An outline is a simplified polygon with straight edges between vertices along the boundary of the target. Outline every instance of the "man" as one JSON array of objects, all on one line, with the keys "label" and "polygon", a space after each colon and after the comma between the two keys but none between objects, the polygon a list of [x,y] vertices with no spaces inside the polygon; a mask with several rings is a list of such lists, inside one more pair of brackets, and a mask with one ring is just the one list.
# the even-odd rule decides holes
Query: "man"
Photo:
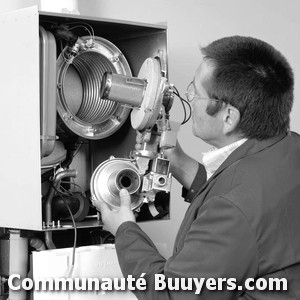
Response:
[{"label": "man", "polygon": [[[270,45],[254,38],[235,36],[217,40],[203,49],[204,58],[187,90],[187,99],[193,102],[193,134],[213,146],[214,150],[205,154],[203,158],[203,166],[185,154],[179,145],[167,153],[171,163],[173,176],[181,182],[186,192],[185,199],[191,202],[176,238],[173,255],[167,261],[158,253],[153,243],[135,222],[134,216],[130,209],[130,198],[126,190],[121,190],[120,195],[122,204],[119,211],[111,211],[104,202],[95,204],[101,212],[104,224],[116,237],[116,248],[121,268],[126,278],[129,274],[139,278],[143,272],[147,281],[147,290],[137,292],[138,299],[299,299],[300,295],[300,136],[289,131],[289,117],[293,100],[293,73],[286,59]],[[186,278],[185,286],[178,286],[182,290],[177,292],[174,284],[163,291],[156,290],[154,284],[155,274],[162,274],[166,276],[165,283],[169,279]],[[287,280],[288,287],[287,291],[260,291],[265,287],[264,282],[271,278]],[[188,278],[206,279],[200,294],[194,281],[194,291],[189,291]]]}]

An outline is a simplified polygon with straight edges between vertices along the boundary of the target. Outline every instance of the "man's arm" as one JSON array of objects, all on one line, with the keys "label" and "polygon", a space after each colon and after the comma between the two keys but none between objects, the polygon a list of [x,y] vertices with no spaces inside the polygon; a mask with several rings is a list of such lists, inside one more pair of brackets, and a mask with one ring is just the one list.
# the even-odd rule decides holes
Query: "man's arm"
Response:
[{"label": "man's arm", "polygon": [[[127,221],[135,222],[135,217],[131,209],[131,199],[130,195],[126,189],[122,189],[120,192],[120,207],[116,210],[112,210],[105,202],[99,201],[92,199],[93,204],[101,213],[101,217],[106,229],[115,235],[118,228],[121,224]],[[192,181],[189,185],[193,188],[191,190],[185,189],[184,197],[189,200],[193,199],[195,194],[206,180],[206,173],[204,167],[195,161],[197,164],[192,163],[196,170],[196,174]],[[189,176],[181,176],[187,180],[187,178],[191,178],[190,173]],[[183,174],[188,174],[188,171]],[[171,152],[174,152],[173,148]]]},{"label": "man's arm", "polygon": [[116,235],[116,247],[120,265],[125,277],[129,275],[139,278],[142,273],[146,273],[145,277],[147,281],[147,291],[137,291],[138,299],[183,299],[187,300],[198,299],[199,295],[194,293],[197,291],[155,291],[155,274],[162,274],[166,276],[166,280],[173,278],[194,278],[198,279],[205,278],[214,278],[217,283],[215,291],[206,289],[204,284],[200,295],[203,300],[219,299],[226,300],[236,299],[244,291],[236,289],[232,291],[227,290],[226,280],[230,278],[237,279],[237,284],[242,284],[247,277],[256,278],[258,270],[258,261],[255,237],[243,213],[229,200],[219,197],[215,197],[206,202],[195,214],[195,219],[188,231],[182,239],[178,252],[174,253],[172,257],[166,260],[160,255],[150,238],[142,231],[138,225],[132,222],[125,222],[118,229]]},{"label": "man's arm", "polygon": [[184,188],[189,189],[190,189],[191,186],[195,178],[198,171],[198,169],[199,163],[194,159],[187,155],[182,149],[180,145],[177,140],[177,142],[176,147],[175,147],[171,149],[165,150],[166,155],[170,162],[170,170],[173,176],[181,183]]},{"label": "man's arm", "polygon": [[[170,172],[172,173],[173,177],[177,179],[181,183],[184,188],[189,189],[198,171],[198,167],[199,163],[195,160],[187,155],[183,150],[177,139],[176,146],[172,148],[164,150],[164,152],[170,162]],[[143,140],[143,136],[141,132],[137,131],[136,138],[136,142],[135,149],[140,150],[142,146]]]}]

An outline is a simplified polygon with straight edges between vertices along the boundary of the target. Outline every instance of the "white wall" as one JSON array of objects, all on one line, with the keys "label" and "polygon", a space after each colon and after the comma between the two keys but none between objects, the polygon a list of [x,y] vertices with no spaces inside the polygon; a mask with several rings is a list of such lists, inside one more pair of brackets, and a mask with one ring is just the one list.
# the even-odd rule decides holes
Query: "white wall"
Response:
[{"label": "white wall", "polygon": [[1,0],[0,7],[0,12],[2,12],[19,9],[21,8],[30,6],[35,5],[37,4],[37,0]]},{"label": "white wall", "polygon": [[[77,9],[83,15],[142,22],[151,23],[163,23],[168,25],[168,50],[169,78],[184,95],[186,86],[191,80],[201,58],[199,45],[204,45],[218,38],[231,35],[245,35],[260,38],[273,45],[287,57],[294,69],[295,75],[295,102],[292,114],[291,129],[300,132],[300,119],[297,114],[300,110],[299,98],[300,94],[300,21],[299,16],[300,4],[298,0],[172,0],[71,0],[67,1],[57,0],[41,0],[35,2],[41,4],[42,9],[60,11],[60,8],[70,6],[69,10]],[[181,199],[180,195],[181,191],[179,184],[174,182],[172,189],[172,196],[171,221],[165,221],[143,224],[142,226],[156,242],[167,244],[166,255],[171,253],[174,239],[179,225],[187,206]],[[192,136],[190,123],[182,127],[179,136],[180,142],[189,154],[197,158],[201,157],[201,152],[209,148]],[[182,118],[182,113],[179,102],[175,102],[171,112],[173,117]],[[1,0],[0,11],[15,3],[24,5],[25,1]],[[36,1],[26,0],[29,4]]]}]

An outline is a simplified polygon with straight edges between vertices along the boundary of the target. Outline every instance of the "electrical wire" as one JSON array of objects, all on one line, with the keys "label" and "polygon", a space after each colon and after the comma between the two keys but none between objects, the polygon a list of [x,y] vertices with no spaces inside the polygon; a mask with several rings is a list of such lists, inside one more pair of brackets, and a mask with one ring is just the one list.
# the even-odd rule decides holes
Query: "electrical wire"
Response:
[{"label": "electrical wire", "polygon": [[[73,193],[69,191],[65,188],[62,186],[59,187],[59,193],[60,191],[61,195],[68,196],[73,196]],[[64,183],[68,183],[68,184],[71,182],[64,181]]]},{"label": "electrical wire", "polygon": [[71,217],[74,229],[74,241],[72,255],[72,262],[71,267],[72,265],[72,269],[71,272],[73,270],[75,263],[75,255],[77,240],[77,228],[73,214],[69,206],[66,201],[62,195],[62,193],[53,185],[52,185],[54,189],[57,193],[60,198],[62,199],[68,210]]},{"label": "electrical wire", "polygon": [[85,143],[83,141],[76,144],[77,147],[78,145],[78,147],[74,153],[73,156],[73,158],[79,153],[81,148],[83,144],[87,144]]},{"label": "electrical wire", "polygon": [[[183,125],[187,123],[190,120],[192,112],[191,106],[189,102],[183,98],[181,96],[178,90],[175,86],[173,86],[174,92],[175,95],[180,99],[183,109],[184,113],[184,117],[182,122],[181,125]],[[188,108],[188,111],[187,113],[187,109]],[[186,106],[184,105],[187,105],[187,107]]]},{"label": "electrical wire", "polygon": [[[93,39],[95,38],[94,31],[93,27],[89,24],[85,22],[72,22],[68,23],[64,23],[64,25],[76,25],[77,26],[72,27],[67,29],[71,30],[77,27],[82,27],[87,31],[88,31],[90,35]],[[88,26],[90,29],[90,31],[84,26],[84,25]],[[79,24],[77,25],[76,24]]]},{"label": "electrical wire", "polygon": [[[181,97],[181,96],[177,88],[175,86],[173,87],[175,91],[174,93],[181,101],[182,106],[184,111],[184,118],[181,124],[182,125],[186,124],[190,119],[191,117],[191,107],[188,101]],[[185,105],[187,105],[189,111],[188,113],[188,117],[187,115],[187,111]]]},{"label": "electrical wire", "polygon": [[[79,188],[81,194],[84,195],[85,195],[85,193],[80,185],[72,181],[66,181],[62,180],[61,183],[64,183],[69,184],[74,186],[75,189],[75,187]],[[69,191],[69,192],[72,196],[73,194],[74,193]],[[74,178],[70,179],[73,180],[74,180]],[[77,190],[73,191],[76,192],[76,191]]]},{"label": "electrical wire", "polygon": [[89,30],[86,26],[80,25],[76,25],[78,26],[75,26],[68,29],[71,30],[82,27],[83,28],[89,33],[89,37],[90,35],[91,37],[94,41],[94,33]]}]

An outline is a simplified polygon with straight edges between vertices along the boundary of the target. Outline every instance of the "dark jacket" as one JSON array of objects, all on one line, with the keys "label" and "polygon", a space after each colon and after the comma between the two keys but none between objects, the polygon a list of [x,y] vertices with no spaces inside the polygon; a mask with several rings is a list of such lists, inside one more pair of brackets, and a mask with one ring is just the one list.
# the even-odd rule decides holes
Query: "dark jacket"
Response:
[{"label": "dark jacket", "polygon": [[[232,153],[207,182],[203,183],[205,179],[203,166],[199,165],[199,171],[186,198],[193,198],[180,228],[175,242],[173,254],[167,261],[160,255],[147,235],[133,222],[122,223],[116,234],[116,247],[121,268],[125,277],[131,274],[137,278],[144,272],[147,280],[147,291],[137,293],[138,299],[223,299],[265,299],[300,299],[300,136],[294,133],[262,141],[250,139]],[[216,285],[210,285],[211,290],[204,287],[199,296],[193,291],[155,291],[154,286],[154,274],[163,274],[168,278],[216,278]],[[247,278],[282,278],[287,280],[289,290],[278,292],[273,291],[245,290],[244,283]],[[226,289],[226,283],[229,278],[237,279],[236,285],[241,287],[233,290]]]}]

